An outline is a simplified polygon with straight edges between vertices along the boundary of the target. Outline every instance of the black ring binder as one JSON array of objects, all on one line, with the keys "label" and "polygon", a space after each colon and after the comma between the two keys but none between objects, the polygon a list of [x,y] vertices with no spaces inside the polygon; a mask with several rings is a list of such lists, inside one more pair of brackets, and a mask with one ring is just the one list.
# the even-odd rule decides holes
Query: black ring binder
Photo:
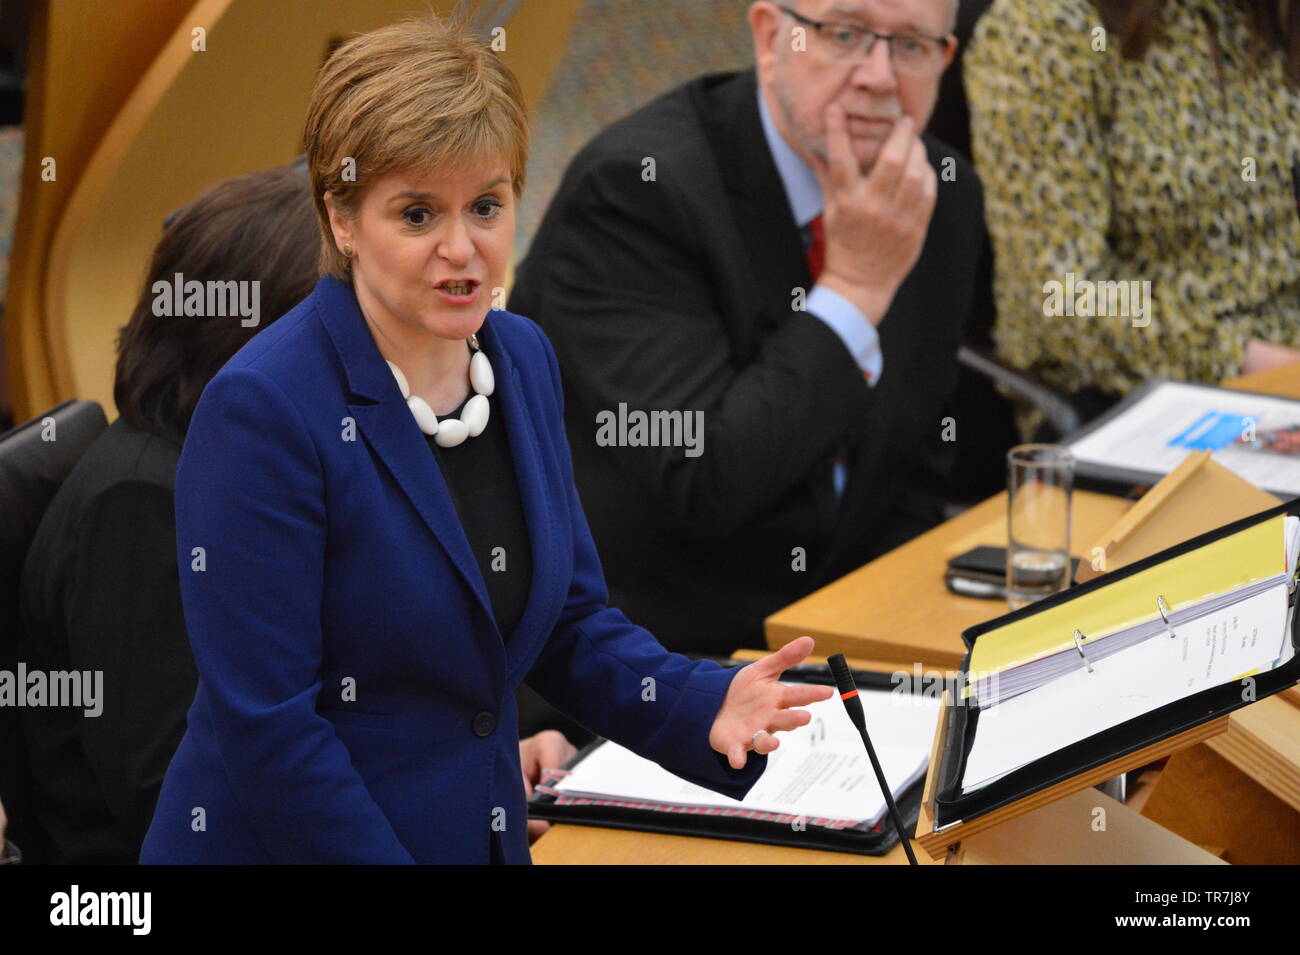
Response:
[{"label": "black ring binder", "polygon": [[1170,639],[1175,639],[1176,635],[1170,622],[1168,612],[1168,607],[1163,595],[1158,595],[1156,600],[1159,613],[1169,633]]},{"label": "black ring binder", "polygon": [[[1245,694],[1241,681],[1233,681],[1198,692],[1072,744],[1008,774],[971,793],[963,793],[961,785],[967,754],[981,716],[979,706],[953,706],[939,762],[939,778],[933,811],[936,830],[983,815],[1108,762],[1184,732],[1300,682],[1300,613],[1292,612],[1288,624],[1293,655],[1289,663],[1249,677],[1251,693]],[[1013,612],[964,630],[961,637],[968,649],[958,672],[969,675],[970,651],[982,634],[1092,593],[1163,562],[1282,515],[1300,517],[1300,497],[1274,508],[1227,524]]]},{"label": "black ring binder", "polygon": [[1080,630],[1075,628],[1073,636],[1075,647],[1080,656],[1083,660],[1088,673],[1094,672],[1091,664],[1083,650],[1082,645],[1082,641],[1087,638]]}]

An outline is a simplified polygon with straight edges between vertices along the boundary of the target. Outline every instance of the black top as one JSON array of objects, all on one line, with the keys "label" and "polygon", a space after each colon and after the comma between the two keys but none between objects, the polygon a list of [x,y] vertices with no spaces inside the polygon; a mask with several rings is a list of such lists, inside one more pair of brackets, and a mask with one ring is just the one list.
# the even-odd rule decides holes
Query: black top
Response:
[{"label": "black top", "polygon": [[[440,469],[487,588],[488,594],[503,642],[508,639],[526,608],[531,580],[531,550],[508,435],[499,413],[499,401],[489,396],[491,411],[485,431],[453,448],[440,448],[434,436],[425,436]],[[504,862],[497,831],[493,831],[490,841],[490,860],[493,865]],[[459,417],[470,396],[463,403],[446,417]]]},{"label": "black top", "polygon": [[187,637],[180,598],[174,513],[174,481],[180,448],[172,441],[135,429],[119,418],[89,447],[56,494],[42,520],[25,563],[21,587],[21,654],[28,670],[102,671],[97,716],[85,716],[87,707],[52,706],[24,707],[20,712],[31,765],[38,821],[51,839],[52,862],[135,864],[155,806],[164,774],[185,729],[187,711],[195,695],[197,675]]},{"label": "black top", "polygon": [[[513,458],[497,395],[488,398],[491,410],[486,430],[450,449],[438,446],[434,437],[426,438],[446,482],[461,523],[481,571],[502,639],[507,641],[526,608],[532,576],[531,551]],[[460,417],[465,402],[457,409],[444,417]]]}]

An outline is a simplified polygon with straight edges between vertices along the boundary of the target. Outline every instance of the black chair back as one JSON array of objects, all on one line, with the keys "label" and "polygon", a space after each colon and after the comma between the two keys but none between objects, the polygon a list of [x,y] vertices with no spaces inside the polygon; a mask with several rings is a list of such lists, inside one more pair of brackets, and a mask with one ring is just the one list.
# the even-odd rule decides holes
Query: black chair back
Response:
[{"label": "black chair back", "polygon": [[[19,585],[24,563],[40,522],[56,492],[90,444],[108,427],[102,406],[92,401],[70,400],[0,436],[0,669],[16,675],[19,640]],[[23,850],[24,861],[41,862],[46,852],[45,838],[34,821],[31,804],[30,772],[16,707],[0,706],[0,797],[10,821],[6,836]]]}]

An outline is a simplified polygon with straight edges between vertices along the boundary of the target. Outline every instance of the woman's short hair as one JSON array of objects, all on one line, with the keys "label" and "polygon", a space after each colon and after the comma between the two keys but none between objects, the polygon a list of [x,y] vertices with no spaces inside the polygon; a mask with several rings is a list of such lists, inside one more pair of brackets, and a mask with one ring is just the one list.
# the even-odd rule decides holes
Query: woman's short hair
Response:
[{"label": "woman's short hair", "polygon": [[321,273],[349,281],[349,260],[337,249],[322,194],[330,192],[340,214],[354,217],[370,183],[392,172],[412,170],[420,173],[503,157],[509,162],[515,196],[522,195],[528,147],[528,124],[520,86],[512,71],[483,41],[463,27],[431,16],[408,20],[355,37],[336,49],[321,69],[311,95],[304,135],[312,191],[321,232]]},{"label": "woman's short hair", "polygon": [[[317,237],[309,187],[301,169],[285,166],[232,178],[208,189],[169,222],[153,253],[146,281],[129,322],[119,333],[114,397],[120,414],[135,427],[182,441],[200,396],[208,381],[253,335],[307,297],[317,280]],[[203,284],[258,281],[258,325],[245,327],[242,315],[172,315],[173,309],[157,309],[156,282],[172,285],[178,272],[186,285],[193,279]]]}]

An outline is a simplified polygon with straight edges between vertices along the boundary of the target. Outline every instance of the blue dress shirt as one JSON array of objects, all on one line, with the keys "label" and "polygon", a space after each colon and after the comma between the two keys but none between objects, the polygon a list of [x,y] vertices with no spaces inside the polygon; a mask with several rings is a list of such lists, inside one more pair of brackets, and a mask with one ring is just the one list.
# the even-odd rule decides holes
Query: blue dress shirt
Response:
[{"label": "blue dress shirt", "polygon": [[[813,288],[806,300],[806,310],[829,326],[841,339],[864,373],[868,383],[874,387],[883,370],[883,358],[877,329],[853,303],[832,289],[819,284]],[[787,196],[795,222],[800,227],[806,247],[812,239],[809,224],[823,212],[824,198],[815,173],[784,139],[776,128],[761,88],[758,92],[760,118],[768,146]],[[843,461],[837,461],[834,470],[834,482],[837,494],[842,495],[846,479]]]}]

